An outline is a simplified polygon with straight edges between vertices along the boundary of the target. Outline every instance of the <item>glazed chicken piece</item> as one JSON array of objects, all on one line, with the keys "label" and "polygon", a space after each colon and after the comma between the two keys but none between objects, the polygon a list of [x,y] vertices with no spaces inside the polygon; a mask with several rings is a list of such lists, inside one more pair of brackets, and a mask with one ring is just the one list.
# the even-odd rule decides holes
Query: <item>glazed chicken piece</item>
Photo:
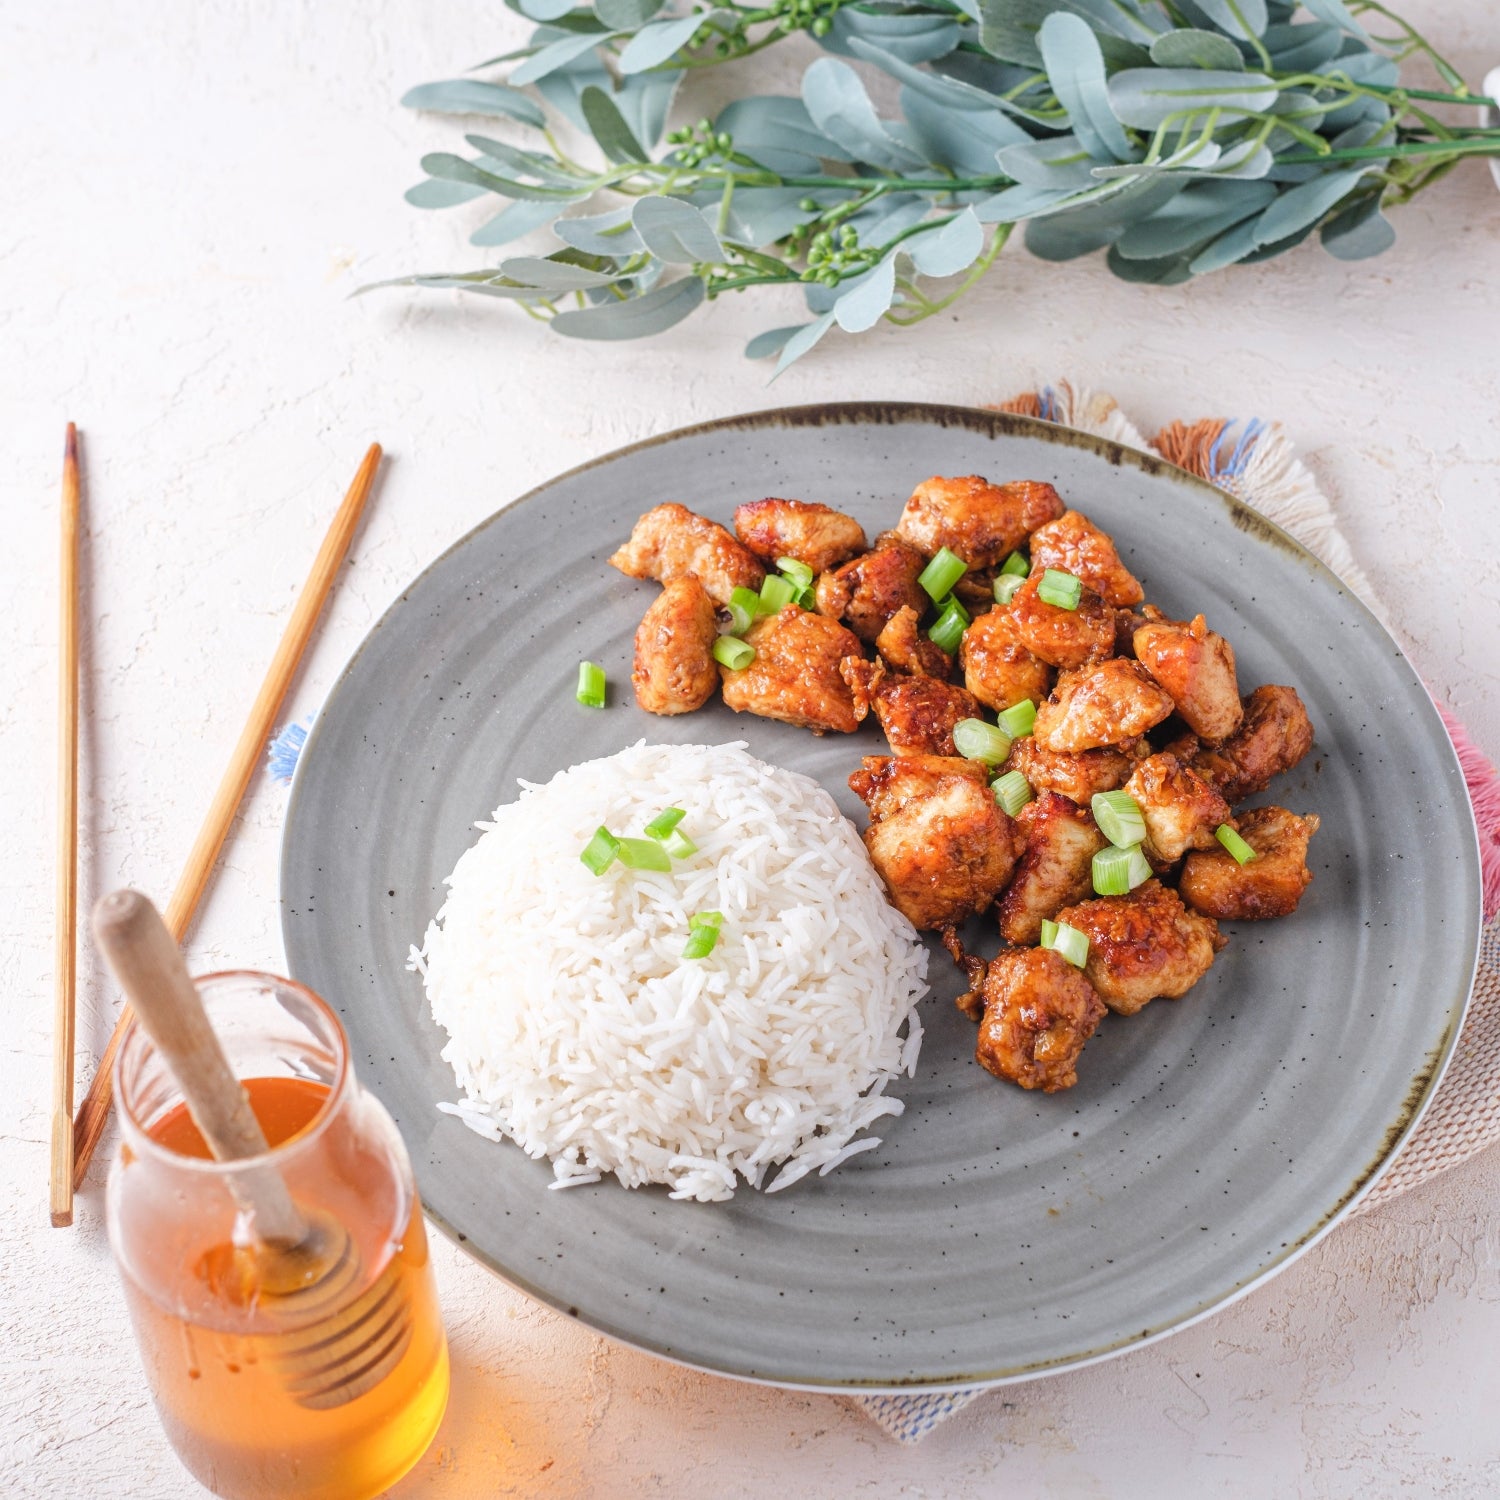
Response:
[{"label": "glazed chicken piece", "polygon": [[1243,712],[1237,684],[1234,651],[1226,639],[1209,630],[1201,613],[1188,622],[1170,621],[1149,605],[1144,613],[1148,620],[1134,632],[1134,655],[1171,696],[1179,714],[1193,732],[1205,739],[1218,742],[1232,734],[1239,726]]},{"label": "glazed chicken piece", "polygon": [[861,655],[857,638],[836,622],[788,603],[778,614],[756,620],[742,638],[756,650],[755,659],[739,671],[720,665],[724,702],[733,709],[823,732],[853,732],[859,721],[851,691],[840,672],[841,661]]},{"label": "glazed chicken piece", "polygon": [[761,559],[773,565],[779,558],[789,556],[809,566],[816,575],[829,570],[867,549],[866,535],[858,522],[825,505],[788,499],[770,498],[739,505],[734,512],[734,531],[744,546]]},{"label": "glazed chicken piece", "polygon": [[1032,570],[1036,572],[1049,568],[1071,572],[1112,607],[1128,607],[1140,604],[1145,595],[1140,584],[1122,563],[1112,539],[1078,511],[1070,509],[1057,519],[1042,526],[1032,533],[1028,547]]},{"label": "glazed chicken piece", "polygon": [[1221,848],[1215,836],[1218,827],[1233,820],[1228,806],[1221,794],[1172,754],[1160,752],[1141,761],[1123,787],[1139,804],[1146,830],[1142,851],[1156,866],[1173,864],[1190,849],[1208,850]]},{"label": "glazed chicken piece", "polygon": [[1179,998],[1208,971],[1216,951],[1228,941],[1220,936],[1215,920],[1186,909],[1176,893],[1152,879],[1125,896],[1102,897],[1062,909],[1055,919],[1080,930],[1090,939],[1085,972],[1105,1005],[1121,1015],[1135,1014],[1154,997]]},{"label": "glazed chicken piece", "polygon": [[909,606],[920,615],[930,602],[917,580],[926,563],[922,555],[893,533],[887,532],[877,537],[874,549],[832,571],[819,575],[814,593],[819,614],[842,621],[863,641],[874,642],[888,621],[904,606]]},{"label": "glazed chicken piece", "polygon": [[1052,950],[1025,948],[1005,951],[988,964],[983,991],[984,1008],[976,1050],[976,1061],[990,1073],[1026,1088],[1054,1093],[1077,1083],[1077,1058],[1107,1010],[1085,975]]},{"label": "glazed chicken piece", "polygon": [[1133,739],[1165,719],[1173,711],[1172,699],[1137,662],[1117,657],[1095,665],[1061,673],[1050,697],[1039,707],[1032,733],[1037,746],[1044,751],[1074,753]]},{"label": "glazed chicken piece", "polygon": [[686,576],[667,580],[661,596],[649,608],[635,634],[632,680],[638,705],[647,712],[666,716],[691,712],[702,706],[719,686],[719,668],[711,652],[717,635],[716,605],[696,578]]},{"label": "glazed chicken piece", "polygon": [[609,558],[609,563],[630,577],[663,581],[688,575],[697,579],[717,605],[726,604],[735,586],[758,590],[765,576],[761,563],[720,525],[697,515],[678,503],[666,503],[653,508],[638,519],[628,541]]},{"label": "glazed chicken piece", "polygon": [[862,719],[872,708],[896,756],[919,754],[947,757],[959,756],[952,734],[959,720],[981,717],[982,709],[977,700],[961,687],[934,678],[890,675],[882,663],[847,657],[840,670],[853,694],[856,718]]},{"label": "glazed chicken piece", "polygon": [[1257,855],[1241,867],[1227,851],[1215,846],[1210,852],[1190,854],[1184,865],[1178,889],[1183,900],[1196,911],[1220,920],[1253,920],[1285,916],[1293,912],[1313,877],[1305,864],[1309,840],[1321,824],[1316,814],[1300,816],[1273,805],[1241,814],[1237,830]]},{"label": "glazed chicken piece", "polygon": [[1135,632],[1141,623],[1141,617],[1132,610],[1117,607],[1114,611],[1115,627],[1115,636],[1114,655],[1131,658],[1135,658],[1134,637]]},{"label": "glazed chicken piece", "polygon": [[992,797],[984,765],[959,758],[913,755],[897,757],[867,757],[849,779],[850,788],[866,803],[872,820],[863,837],[872,861],[887,887],[892,903],[920,930],[951,926],[986,908],[1008,881],[1016,858],[1016,837],[1011,821]]},{"label": "glazed chicken piece", "polygon": [[1054,670],[1021,643],[1018,622],[1009,608],[996,608],[976,617],[960,640],[959,659],[968,691],[989,707],[1000,711],[1026,699],[1040,703],[1051,689]]},{"label": "glazed chicken piece", "polygon": [[996,614],[1009,613],[1018,643],[1046,664],[1065,669],[1079,667],[1112,656],[1115,640],[1115,612],[1085,585],[1077,609],[1069,610],[1043,601],[1038,594],[1042,573],[1033,573],[1016,593],[1010,605],[992,612]]},{"label": "glazed chicken piece", "polygon": [[1020,770],[1035,792],[1054,792],[1086,807],[1095,793],[1117,789],[1124,784],[1136,766],[1149,752],[1149,746],[1140,738],[1073,754],[1049,752],[1041,749],[1031,735],[1015,739],[1003,770]]},{"label": "glazed chicken piece", "polygon": [[928,637],[919,627],[920,613],[910,605],[903,605],[886,623],[874,641],[877,652],[888,667],[894,671],[946,681],[952,677],[953,659]]},{"label": "glazed chicken piece", "polygon": [[1306,755],[1313,742],[1312,726],[1298,693],[1290,686],[1262,685],[1243,700],[1244,718],[1232,736],[1218,745],[1202,746],[1192,758],[1192,770],[1214,785],[1231,805],[1266,789],[1274,776],[1296,765]]},{"label": "glazed chicken piece", "polygon": [[1022,544],[1034,529],[1062,515],[1065,507],[1051,484],[1026,480],[996,486],[978,475],[953,478],[933,477],[918,485],[907,502],[896,528],[899,534],[928,558],[945,546],[973,569],[984,569],[1001,562]]},{"label": "glazed chicken piece", "polygon": [[1042,920],[1055,918],[1060,909],[1092,895],[1091,860],[1108,843],[1089,813],[1067,798],[1053,793],[1044,793],[1023,807],[1014,820],[1025,842],[1015,870],[998,904],[1000,933],[1008,942],[1022,946],[1039,942]]}]

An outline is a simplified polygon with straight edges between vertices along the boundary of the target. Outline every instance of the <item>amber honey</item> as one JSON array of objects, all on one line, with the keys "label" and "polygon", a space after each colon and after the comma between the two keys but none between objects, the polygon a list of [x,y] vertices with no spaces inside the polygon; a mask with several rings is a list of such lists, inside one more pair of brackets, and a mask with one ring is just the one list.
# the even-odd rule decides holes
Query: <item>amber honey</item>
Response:
[{"label": "amber honey", "polygon": [[399,1138],[379,1105],[343,1074],[334,1086],[291,1075],[241,1079],[277,1163],[297,1204],[323,1233],[324,1261],[260,1244],[183,1104],[168,1108],[128,1138],[111,1187],[112,1234],[143,1363],[164,1428],[183,1463],[211,1492],[238,1500],[358,1500],[379,1494],[409,1469],[431,1442],[445,1410],[449,1384],[448,1355],[420,1207]]}]

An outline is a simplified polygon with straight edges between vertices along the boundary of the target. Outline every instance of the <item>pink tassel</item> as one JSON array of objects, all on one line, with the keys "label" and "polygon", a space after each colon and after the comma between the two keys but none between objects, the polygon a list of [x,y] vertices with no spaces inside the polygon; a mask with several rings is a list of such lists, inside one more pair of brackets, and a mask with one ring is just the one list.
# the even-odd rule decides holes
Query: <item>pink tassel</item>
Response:
[{"label": "pink tassel", "polygon": [[1464,775],[1479,832],[1484,914],[1487,920],[1494,917],[1500,909],[1500,774],[1468,736],[1464,729],[1446,708],[1438,704],[1438,709],[1447,729]]}]

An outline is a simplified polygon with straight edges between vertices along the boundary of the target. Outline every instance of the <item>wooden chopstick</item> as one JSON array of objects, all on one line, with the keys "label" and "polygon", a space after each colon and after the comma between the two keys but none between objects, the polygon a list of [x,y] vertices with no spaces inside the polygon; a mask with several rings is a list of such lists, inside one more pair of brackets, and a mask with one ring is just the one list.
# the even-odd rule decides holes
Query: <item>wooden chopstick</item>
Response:
[{"label": "wooden chopstick", "polygon": [[78,712],[78,589],[80,490],[76,425],[70,422],[66,430],[61,502],[59,673],[56,874],[53,1089],[50,1149],[49,1193],[51,1225],[64,1228],[73,1222],[74,1160],[73,1103],[74,1087],[77,880]]},{"label": "wooden chopstick", "polygon": [[[180,877],[165,913],[166,927],[180,944],[209,880],[227,832],[253,772],[263,752],[275,718],[357,526],[382,455],[379,444],[371,444],[322,543]],[[107,1122],[112,1096],[113,1062],[132,1012],[125,1004],[74,1123],[74,1187],[80,1186]]]}]

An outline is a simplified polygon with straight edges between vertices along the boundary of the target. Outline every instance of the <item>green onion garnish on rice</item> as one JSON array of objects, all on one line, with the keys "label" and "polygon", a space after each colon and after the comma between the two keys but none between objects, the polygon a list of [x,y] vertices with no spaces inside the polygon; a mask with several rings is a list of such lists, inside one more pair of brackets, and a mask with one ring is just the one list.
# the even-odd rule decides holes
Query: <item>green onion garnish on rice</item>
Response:
[{"label": "green onion garnish on rice", "polygon": [[1000,765],[1010,752],[1010,738],[1001,730],[980,719],[966,718],[954,725],[953,738],[960,755],[992,765]]},{"label": "green onion garnish on rice", "polygon": [[606,701],[606,678],[603,669],[598,665],[588,661],[579,663],[576,699],[582,705],[597,708],[604,708]]},{"label": "green onion garnish on rice", "polygon": [[995,799],[1008,816],[1014,817],[1020,809],[1033,799],[1033,790],[1020,770],[1011,770],[996,779],[992,787]]},{"label": "green onion garnish on rice", "polygon": [[1138,844],[1144,839],[1146,830],[1140,806],[1131,795],[1123,791],[1117,790],[1094,794],[1090,806],[1095,820],[1104,836],[1114,845],[1124,847]]},{"label": "green onion garnish on rice", "polygon": [[620,843],[605,827],[599,826],[580,854],[580,859],[595,876],[603,875],[619,854]]},{"label": "green onion garnish on rice", "polygon": [[941,547],[928,563],[919,576],[918,583],[935,603],[939,603],[949,595],[955,585],[967,570],[966,564],[955,554],[945,547]]},{"label": "green onion garnish on rice", "polygon": [[1152,870],[1138,844],[1125,848],[1113,845],[1094,853],[1091,864],[1091,877],[1094,891],[1101,896],[1124,895],[1152,877]]},{"label": "green onion garnish on rice", "polygon": [[1089,942],[1086,934],[1068,924],[1044,919],[1041,925],[1041,947],[1054,949],[1068,962],[1078,968],[1084,967],[1088,956]]},{"label": "green onion garnish on rice", "polygon": [[663,847],[672,859],[684,859],[698,852],[698,846],[685,834],[679,830],[675,830],[664,840]]},{"label": "green onion garnish on rice", "polygon": [[1024,699],[997,714],[997,722],[1000,728],[1014,739],[1029,735],[1033,729],[1037,711],[1036,703],[1030,699]]},{"label": "green onion garnish on rice", "polygon": [[[703,959],[713,952],[719,938],[719,922],[723,919],[719,913],[710,913],[693,917],[690,921],[689,937],[682,954],[683,959]],[[704,915],[711,916],[718,920],[710,921],[704,919]]]},{"label": "green onion garnish on rice", "polygon": [[618,857],[622,865],[630,869],[663,872],[670,871],[671,862],[667,852],[657,840],[626,837],[618,839]]},{"label": "green onion garnish on rice", "polygon": [[685,809],[670,806],[647,823],[644,831],[650,837],[664,841],[673,831],[685,816]]},{"label": "green onion garnish on rice", "polygon": [[1081,601],[1082,582],[1078,577],[1064,570],[1045,569],[1037,590],[1038,596],[1044,603],[1068,610],[1077,610]]},{"label": "green onion garnish on rice", "polygon": [[715,641],[711,652],[715,660],[731,670],[741,670],[755,660],[755,650],[747,643],[731,635],[721,635]]},{"label": "green onion garnish on rice", "polygon": [[1256,852],[1228,823],[1220,825],[1216,830],[1216,838],[1241,867],[1256,858]]}]

